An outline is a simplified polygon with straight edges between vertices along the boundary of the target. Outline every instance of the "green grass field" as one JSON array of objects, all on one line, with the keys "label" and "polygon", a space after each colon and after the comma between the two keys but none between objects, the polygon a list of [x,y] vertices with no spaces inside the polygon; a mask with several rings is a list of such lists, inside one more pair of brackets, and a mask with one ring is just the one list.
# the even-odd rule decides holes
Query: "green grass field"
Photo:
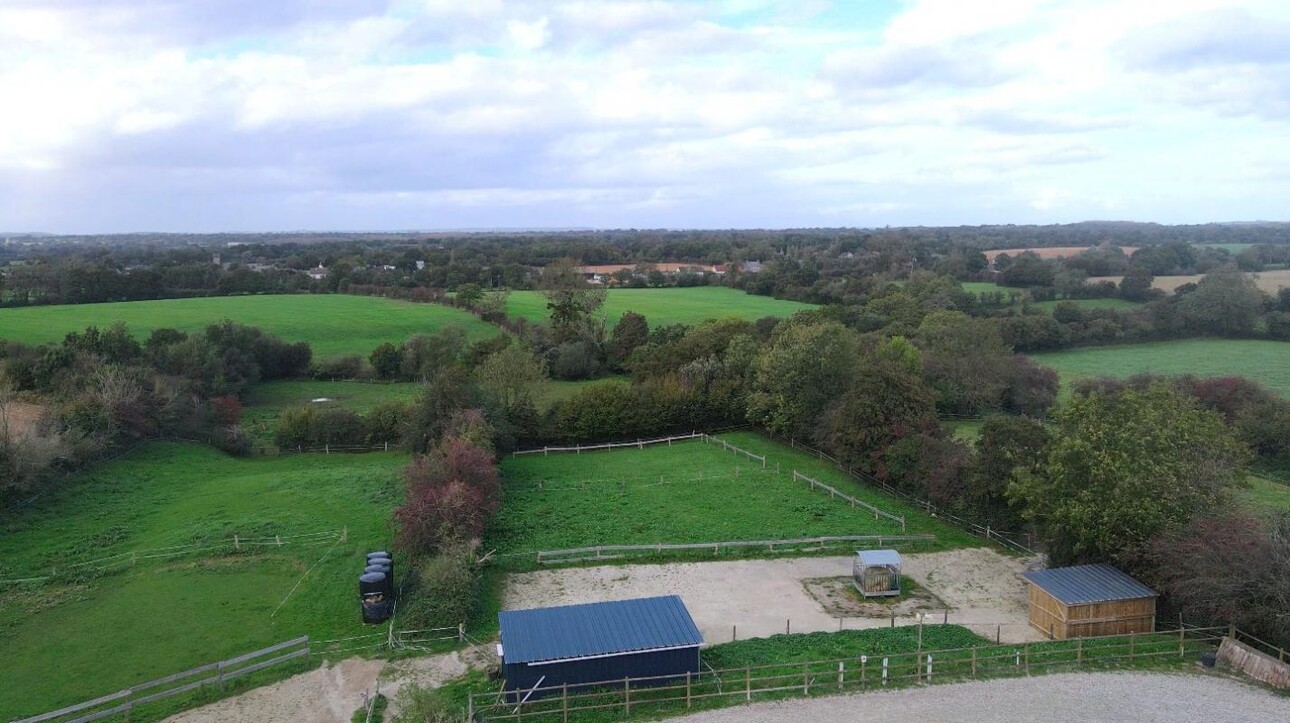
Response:
[{"label": "green grass field", "polygon": [[[1097,298],[1093,299],[1072,299],[1067,301],[1085,309],[1111,309],[1124,311],[1131,310],[1141,307],[1143,303],[1115,298]],[[1037,302],[1032,306],[1051,312],[1055,309],[1057,304],[1066,302],[1058,300],[1054,301]]]},{"label": "green grass field", "polygon": [[[394,454],[303,456],[239,460],[198,445],[152,443],[71,479],[65,487],[5,522],[0,540],[0,579],[23,578],[122,553],[181,545],[223,544],[230,539],[286,537],[286,546],[243,546],[244,552],[202,552],[122,564],[112,574],[70,576],[39,586],[0,585],[0,719],[34,714],[306,634],[317,641],[371,633],[360,621],[355,580],[367,550],[389,548],[390,511],[401,494],[396,472],[407,457]],[[303,539],[290,536],[347,529],[346,541],[327,535]],[[298,580],[301,586],[274,612]]]},{"label": "green grass field", "polygon": [[289,341],[309,341],[316,359],[351,353],[367,356],[380,342],[399,342],[418,333],[432,333],[452,323],[464,327],[472,340],[484,339],[501,333],[498,329],[461,310],[435,304],[417,304],[372,297],[340,295],[273,295],[222,297],[0,309],[0,337],[26,343],[58,342],[68,333],[94,325],[106,328],[119,321],[126,323],[136,336],[144,339],[153,328],[168,327],[194,332],[225,319],[258,327]]},{"label": "green grass field", "polygon": [[1193,374],[1202,377],[1240,375],[1259,381],[1283,396],[1290,397],[1290,343],[1273,341],[1251,340],[1196,339],[1088,348],[1032,354],[1036,362],[1056,369],[1061,375],[1064,389],[1074,380],[1099,376],[1126,377],[1146,372],[1172,375]]},{"label": "green grass field", "polygon": [[[766,316],[787,317],[800,310],[815,308],[814,305],[747,294],[739,290],[722,287],[692,287],[686,288],[636,289],[609,289],[602,312],[611,325],[625,312],[632,311],[644,315],[652,327],[676,323],[692,325],[708,320],[735,317],[752,321]],[[545,299],[538,291],[514,291],[509,298],[508,315],[543,322],[549,317]]]},{"label": "green grass field", "polygon": [[[884,518],[876,521],[872,514],[791,480],[791,470],[798,469],[887,511],[907,517],[909,534],[930,533],[937,535],[936,548],[975,546],[979,543],[965,533],[931,519],[899,501],[864,487],[815,459],[751,433],[724,435],[730,442],[768,457],[768,468],[700,441],[583,454],[530,455],[507,458],[503,464],[506,500],[489,533],[487,545],[508,554],[596,545],[779,539],[831,535],[900,534],[900,525]],[[779,462],[782,474],[775,474],[775,464]]]},{"label": "green grass field", "polygon": [[980,436],[984,421],[980,419],[970,419],[966,420],[951,420],[943,422],[952,432],[955,439],[964,444],[973,445]]},{"label": "green grass field", "polygon": [[1237,489],[1235,493],[1237,498],[1251,509],[1257,512],[1271,514],[1290,511],[1290,484],[1279,482],[1251,474],[1248,478],[1250,487]]}]

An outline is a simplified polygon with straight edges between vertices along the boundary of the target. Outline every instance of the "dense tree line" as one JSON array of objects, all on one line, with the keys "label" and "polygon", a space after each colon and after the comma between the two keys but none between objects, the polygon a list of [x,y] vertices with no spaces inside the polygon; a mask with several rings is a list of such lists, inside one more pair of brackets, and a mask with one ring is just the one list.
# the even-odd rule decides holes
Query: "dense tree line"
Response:
[{"label": "dense tree line", "polygon": [[308,343],[291,344],[253,328],[226,321],[193,334],[165,328],[154,330],[142,344],[123,325],[72,333],[58,344],[31,346],[0,341],[0,481],[0,505],[30,492],[43,480],[84,463],[106,451],[144,438],[171,437],[206,440],[228,451],[245,452],[250,442],[237,426],[240,409],[237,396],[258,381],[305,376],[312,358]]}]

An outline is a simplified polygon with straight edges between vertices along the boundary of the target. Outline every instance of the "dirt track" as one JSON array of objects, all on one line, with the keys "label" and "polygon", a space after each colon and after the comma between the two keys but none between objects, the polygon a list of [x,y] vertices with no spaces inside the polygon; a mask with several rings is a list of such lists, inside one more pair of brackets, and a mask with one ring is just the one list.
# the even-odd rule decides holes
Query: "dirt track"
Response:
[{"label": "dirt track", "polygon": [[[850,575],[851,557],[814,558],[592,567],[548,570],[510,576],[503,607],[513,609],[668,594],[680,594],[708,643],[727,642],[734,637],[762,637],[785,632],[837,631],[840,626],[850,629],[890,626],[890,616],[837,618],[807,593],[803,580]],[[948,622],[967,625],[980,634],[1014,643],[1041,638],[1027,623],[1025,583],[1019,576],[1026,562],[981,548],[945,552],[905,555],[903,571],[951,607]],[[915,617],[897,617],[896,625],[916,623]],[[946,619],[937,614],[935,622]]]},{"label": "dirt track", "polygon": [[1032,721],[1046,723],[1267,723],[1290,720],[1290,699],[1222,676],[1151,673],[1073,673],[942,685],[888,692],[871,692],[814,699],[753,704],[670,719],[687,723],[848,723],[855,721],[917,721],[921,723],[1023,723]]},{"label": "dirt track", "polygon": [[[313,723],[348,723],[354,711],[364,703],[364,693],[373,694],[380,678],[380,692],[393,701],[399,688],[409,682],[433,688],[466,673],[467,667],[462,655],[456,652],[388,663],[383,661],[350,658],[198,708],[181,713],[166,719],[167,723],[296,723],[302,721]],[[396,712],[391,705],[389,716]]]}]

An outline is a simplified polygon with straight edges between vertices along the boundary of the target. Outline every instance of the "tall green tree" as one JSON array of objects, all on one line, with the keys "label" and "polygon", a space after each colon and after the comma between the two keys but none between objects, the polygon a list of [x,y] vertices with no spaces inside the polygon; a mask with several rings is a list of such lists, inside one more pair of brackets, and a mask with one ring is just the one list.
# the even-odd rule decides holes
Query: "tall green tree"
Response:
[{"label": "tall green tree", "polygon": [[489,356],[474,370],[474,375],[483,393],[493,395],[507,410],[526,402],[531,403],[548,379],[545,362],[522,342],[513,342]]},{"label": "tall green tree", "polygon": [[1206,275],[1199,283],[1195,290],[1185,295],[1178,303],[1178,309],[1186,325],[1192,329],[1203,333],[1226,336],[1250,334],[1255,328],[1264,304],[1264,297],[1252,278],[1233,267],[1226,267]]},{"label": "tall green tree", "polygon": [[1197,514],[1218,509],[1246,463],[1248,452],[1226,427],[1219,415],[1160,382],[1147,388],[1093,393],[1067,401],[1052,415],[1052,436],[1043,465],[1033,474],[1020,471],[1008,494],[1036,527],[1055,564],[1110,560],[1131,568],[1139,566],[1153,537],[1184,525]]},{"label": "tall green tree", "polygon": [[646,318],[642,315],[632,311],[627,311],[618,321],[611,332],[608,351],[608,359],[611,366],[617,370],[622,370],[624,364],[630,355],[639,347],[647,343],[649,335],[649,327]]},{"label": "tall green tree", "polygon": [[809,438],[826,408],[850,388],[860,361],[858,335],[838,322],[808,324],[792,321],[778,326],[769,345],[755,363],[753,390],[749,396],[749,419],[780,434]]},{"label": "tall green tree", "polygon": [[603,342],[604,330],[603,320],[594,313],[602,306],[606,297],[606,289],[590,286],[576,268],[572,260],[565,259],[547,266],[543,271],[540,281],[541,292],[546,299],[554,338],[558,342],[584,340],[599,344]]}]

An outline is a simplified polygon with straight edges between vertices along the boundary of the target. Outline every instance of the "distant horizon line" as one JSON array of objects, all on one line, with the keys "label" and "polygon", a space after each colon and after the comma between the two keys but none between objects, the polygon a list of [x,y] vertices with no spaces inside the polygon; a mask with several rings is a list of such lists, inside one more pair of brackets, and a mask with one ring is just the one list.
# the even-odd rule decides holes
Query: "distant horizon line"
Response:
[{"label": "distant horizon line", "polygon": [[1087,219],[1073,222],[1034,223],[922,224],[889,224],[878,226],[686,226],[633,227],[581,226],[452,227],[412,229],[305,229],[283,230],[168,231],[158,230],[67,232],[37,231],[0,231],[0,238],[59,238],[93,236],[138,236],[145,235],[168,236],[290,235],[324,234],[329,235],[352,234],[374,235],[427,234],[468,234],[535,233],[685,231],[762,231],[932,229],[965,228],[1074,226],[1092,224],[1146,225],[1168,227],[1203,226],[1242,226],[1290,225],[1290,221],[1266,220],[1246,220],[1212,221],[1193,223],[1172,223],[1110,219]]}]

